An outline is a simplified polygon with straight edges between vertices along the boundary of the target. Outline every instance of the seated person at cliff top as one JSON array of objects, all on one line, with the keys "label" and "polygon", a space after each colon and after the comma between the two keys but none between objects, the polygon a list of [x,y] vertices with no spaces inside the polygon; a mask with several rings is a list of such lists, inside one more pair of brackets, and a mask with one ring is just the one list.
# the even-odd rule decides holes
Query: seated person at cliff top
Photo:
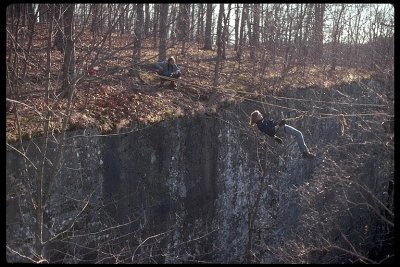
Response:
[{"label": "seated person at cliff top", "polygon": [[[159,62],[156,63],[156,68],[158,69],[158,73],[159,75],[177,79],[179,78],[181,74],[180,70],[176,64],[175,65],[175,61],[174,57],[170,57],[167,61]],[[175,88],[177,87],[175,81],[171,81],[170,85]],[[166,79],[161,79],[160,85],[161,87],[164,83]]]}]

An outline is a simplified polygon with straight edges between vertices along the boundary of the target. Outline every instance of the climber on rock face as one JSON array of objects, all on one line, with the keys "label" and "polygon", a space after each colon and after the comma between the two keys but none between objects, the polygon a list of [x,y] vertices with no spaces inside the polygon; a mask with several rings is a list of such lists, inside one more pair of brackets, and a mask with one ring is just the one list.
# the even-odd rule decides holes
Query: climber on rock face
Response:
[{"label": "climber on rock face", "polygon": [[285,120],[281,120],[278,122],[271,119],[268,120],[264,118],[259,110],[256,110],[251,113],[250,120],[250,125],[257,125],[258,129],[262,132],[274,138],[274,140],[280,144],[282,143],[282,139],[276,136],[276,133],[283,130],[286,134],[294,136],[296,139],[301,152],[304,158],[314,158],[315,156],[314,154],[310,153],[304,141],[303,135],[300,131],[293,127],[286,124]]}]

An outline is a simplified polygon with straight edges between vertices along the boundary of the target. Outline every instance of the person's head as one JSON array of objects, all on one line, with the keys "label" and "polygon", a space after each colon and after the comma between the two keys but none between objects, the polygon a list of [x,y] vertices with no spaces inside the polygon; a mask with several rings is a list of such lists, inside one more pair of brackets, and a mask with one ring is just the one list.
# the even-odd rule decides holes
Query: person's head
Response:
[{"label": "person's head", "polygon": [[250,118],[250,125],[253,125],[257,123],[258,121],[263,119],[263,117],[260,111],[258,110],[256,110],[252,112]]},{"label": "person's head", "polygon": [[167,62],[169,63],[167,64],[175,64],[175,59],[172,55],[171,57],[169,57]]}]

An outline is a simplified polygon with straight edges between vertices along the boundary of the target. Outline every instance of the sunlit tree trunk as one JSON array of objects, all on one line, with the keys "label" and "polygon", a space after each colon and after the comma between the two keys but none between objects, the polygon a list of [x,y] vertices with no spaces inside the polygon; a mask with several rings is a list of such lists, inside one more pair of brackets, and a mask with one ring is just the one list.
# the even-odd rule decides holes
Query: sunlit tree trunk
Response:
[{"label": "sunlit tree trunk", "polygon": [[332,44],[331,61],[331,65],[330,70],[335,70],[337,63],[337,59],[338,55],[337,53],[339,40],[340,40],[342,29],[342,18],[345,8],[345,4],[342,4],[338,13],[336,17],[335,15],[334,22],[332,32]]},{"label": "sunlit tree trunk", "polygon": [[150,30],[150,5],[151,4],[147,3],[145,4],[144,5],[145,9],[144,14],[145,12],[144,27],[143,31],[144,30],[143,34],[146,38],[149,34]]},{"label": "sunlit tree trunk", "polygon": [[74,32],[74,14],[75,4],[64,4],[64,30],[64,39],[66,44],[64,56],[63,67],[63,76],[62,95],[71,98],[74,92],[75,88],[75,45],[73,36]]},{"label": "sunlit tree trunk", "polygon": [[132,76],[139,77],[140,77],[140,67],[141,53],[142,39],[142,35],[144,19],[143,4],[137,4],[137,13],[135,25],[134,44],[132,63],[132,68],[131,66],[132,71],[130,73],[134,75]]},{"label": "sunlit tree trunk", "polygon": [[190,18],[189,13],[190,5],[188,4],[179,4],[179,8],[178,25],[177,29],[178,31],[178,41],[182,42],[182,48],[181,53],[184,55],[186,51],[185,46],[189,38],[190,22]]},{"label": "sunlit tree trunk", "polygon": [[99,4],[94,3],[93,5],[92,3],[92,16],[91,29],[92,33],[97,34],[99,31],[100,16],[99,13],[100,12],[99,8],[100,8]]},{"label": "sunlit tree trunk", "polygon": [[245,33],[245,26],[247,21],[248,11],[248,4],[243,4],[242,16],[241,20],[240,33],[239,42],[239,46],[237,54],[240,60],[243,52],[243,50],[246,40]]},{"label": "sunlit tree trunk", "polygon": [[217,25],[217,57],[215,67],[214,78],[214,82],[213,84],[215,88],[219,85],[219,78],[220,66],[222,57],[223,35],[222,21],[224,16],[224,4],[220,4],[220,8],[219,13]]},{"label": "sunlit tree trunk", "polygon": [[231,4],[229,4],[228,7],[228,11],[226,17],[224,13],[223,19],[223,23],[222,42],[222,59],[226,60],[226,47],[228,46],[229,42],[229,25],[230,25],[229,21],[231,9]]},{"label": "sunlit tree trunk", "polygon": [[168,19],[168,14],[169,4],[160,4],[160,24],[159,37],[160,41],[159,50],[159,61],[166,60],[166,55],[167,37],[168,27],[167,23]]},{"label": "sunlit tree trunk", "polygon": [[313,44],[311,49],[313,57],[314,62],[318,63],[321,61],[323,54],[323,34],[324,18],[325,4],[315,4],[314,7],[314,16],[315,20],[314,25],[313,40]]},{"label": "sunlit tree trunk", "polygon": [[199,43],[204,40],[204,4],[198,4],[197,29],[196,41]]},{"label": "sunlit tree trunk", "polygon": [[213,10],[212,4],[207,4],[206,22],[205,33],[205,37],[204,50],[212,50],[212,37],[211,33],[212,21],[212,8]]},{"label": "sunlit tree trunk", "polygon": [[257,58],[257,51],[259,47],[260,31],[260,8],[261,10],[260,4],[254,4],[253,6],[254,14],[254,18],[253,23],[254,25],[252,37],[252,44],[250,54],[250,56],[252,60],[256,60]]},{"label": "sunlit tree trunk", "polygon": [[153,44],[154,48],[157,48],[157,38],[160,34],[161,33],[157,30],[161,27],[158,27],[160,18],[160,5],[162,4],[154,4],[154,8],[153,23],[153,33],[152,31],[153,37]]},{"label": "sunlit tree trunk", "polygon": [[[25,54],[29,56],[32,44],[32,40],[33,38],[36,21],[37,15],[34,10],[32,4],[26,4],[27,10],[26,9],[28,20],[28,29],[27,33],[28,41]],[[27,65],[27,57],[24,57],[25,60],[23,70],[23,79],[24,81],[26,77]]]},{"label": "sunlit tree trunk", "polygon": [[238,51],[239,37],[239,31],[240,11],[239,4],[236,4],[235,15],[235,27],[235,49],[236,53]]}]

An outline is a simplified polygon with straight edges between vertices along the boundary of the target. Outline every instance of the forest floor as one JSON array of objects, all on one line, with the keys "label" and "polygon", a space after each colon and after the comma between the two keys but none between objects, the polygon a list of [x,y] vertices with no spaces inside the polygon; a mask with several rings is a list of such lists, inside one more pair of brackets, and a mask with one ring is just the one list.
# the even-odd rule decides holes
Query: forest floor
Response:
[{"label": "forest floor", "polygon": [[[219,105],[239,101],[248,98],[257,99],[266,94],[274,94],[285,88],[296,90],[313,87],[324,90],[357,80],[371,78],[376,74],[371,71],[338,66],[332,72],[327,64],[316,65],[305,62],[293,63],[291,68],[282,76],[283,58],[276,56],[274,62],[271,54],[260,52],[257,62],[250,60],[249,51],[245,51],[239,63],[233,47],[226,48],[226,59],[222,61],[218,88],[213,88],[216,57],[216,50],[202,50],[202,43],[185,43],[185,53],[182,53],[182,44],[169,45],[167,56],[174,56],[183,73],[176,89],[170,87],[168,81],[162,88],[154,66],[158,57],[158,48],[154,46],[152,39],[145,39],[142,44],[140,80],[129,73],[132,56],[132,47],[123,49],[133,38],[128,35],[113,34],[109,41],[105,42],[106,47],[94,49],[99,53],[87,53],[94,39],[89,31],[83,33],[76,45],[76,59],[77,73],[96,57],[109,59],[99,61],[99,69],[95,76],[86,75],[77,82],[68,129],[95,127],[102,133],[118,132],[122,128],[138,124],[149,124],[178,117],[189,116],[206,112],[210,107],[210,97],[215,91],[214,112]],[[67,98],[60,99],[56,97],[61,87],[61,69],[63,57],[62,53],[55,49],[51,50],[52,67],[49,103],[45,102],[46,74],[46,29],[38,27],[34,36],[31,50],[26,67],[26,76],[20,79],[18,83],[9,85],[15,91],[19,90],[18,97],[8,96],[6,97],[20,101],[6,112],[6,138],[8,143],[19,140],[19,132],[24,140],[42,134],[44,127],[43,119],[46,115],[46,105],[51,111],[51,128],[54,133],[60,132],[67,107]],[[17,67],[21,71],[25,62],[20,58]],[[6,53],[11,53],[11,48],[8,44]],[[109,52],[119,50],[115,53]]]}]

